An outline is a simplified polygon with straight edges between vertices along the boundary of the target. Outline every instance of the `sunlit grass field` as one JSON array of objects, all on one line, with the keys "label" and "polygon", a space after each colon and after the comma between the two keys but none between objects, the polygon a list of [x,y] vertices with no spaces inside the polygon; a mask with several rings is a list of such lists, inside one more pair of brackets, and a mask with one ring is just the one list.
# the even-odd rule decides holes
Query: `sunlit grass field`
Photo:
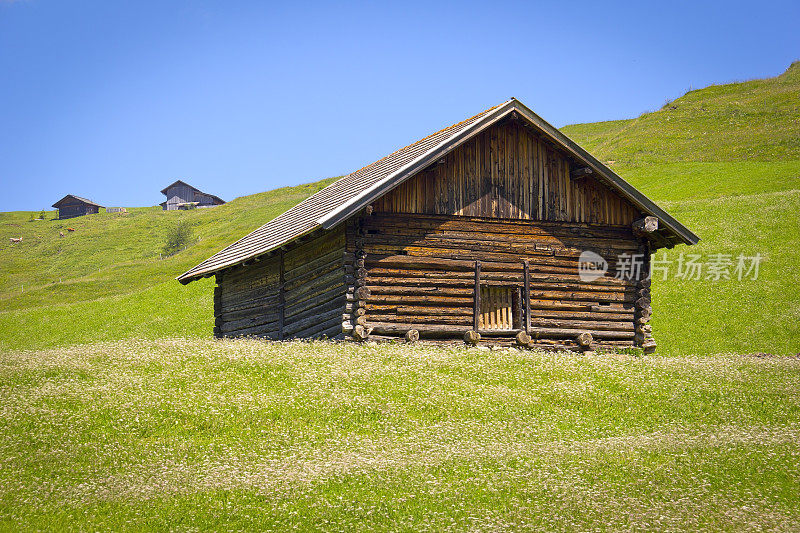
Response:
[{"label": "sunlit grass field", "polygon": [[417,346],[173,339],[156,341],[123,341],[41,351],[9,351],[0,361],[0,525],[3,529],[92,530],[367,530],[628,529],[675,530],[719,529],[797,531],[800,523],[800,359],[729,356],[672,357],[589,356]]}]

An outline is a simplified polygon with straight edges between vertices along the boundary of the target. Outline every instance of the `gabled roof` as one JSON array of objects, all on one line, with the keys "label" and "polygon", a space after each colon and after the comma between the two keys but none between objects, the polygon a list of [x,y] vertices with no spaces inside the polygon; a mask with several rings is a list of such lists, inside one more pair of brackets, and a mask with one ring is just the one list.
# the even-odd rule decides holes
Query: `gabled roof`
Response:
[{"label": "gabled roof", "polygon": [[82,203],[95,206],[99,208],[105,207],[88,199],[71,194],[67,194],[67,195],[51,206],[57,208],[64,203],[69,199],[73,199],[77,200]]},{"label": "gabled roof", "polygon": [[332,228],[480,132],[514,113],[543,133],[568,154],[592,169],[594,176],[649,215],[656,216],[672,241],[694,244],[700,240],[697,236],[619,176],[513,97],[504,103],[484,111],[462,122],[450,126],[399,150],[384,158],[338,180],[178,277],[179,282],[186,283],[269,252],[315,230]]},{"label": "gabled roof", "polygon": [[194,191],[204,195],[208,196],[221,203],[226,203],[222,199],[215,195],[210,194],[200,190],[193,186],[181,180],[176,180],[176,181],[163,189],[161,191],[162,194],[167,195],[167,191],[171,188],[178,185],[183,185],[188,187]]}]

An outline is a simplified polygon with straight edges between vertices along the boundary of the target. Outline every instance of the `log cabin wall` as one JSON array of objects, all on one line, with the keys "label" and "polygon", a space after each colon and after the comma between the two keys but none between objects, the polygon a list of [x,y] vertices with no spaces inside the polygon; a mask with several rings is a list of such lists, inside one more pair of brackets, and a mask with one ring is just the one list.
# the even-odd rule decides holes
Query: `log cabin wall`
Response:
[{"label": "log cabin wall", "polygon": [[[510,342],[517,332],[528,330],[540,347],[576,348],[575,337],[582,332],[590,332],[599,346],[633,346],[638,280],[619,280],[615,278],[617,255],[623,253],[641,253],[642,247],[629,228],[573,223],[550,223],[439,215],[406,215],[376,213],[348,224],[348,245],[364,264],[360,297],[352,299],[354,309],[363,308],[358,318],[376,336],[402,336],[410,329],[417,330],[423,338],[460,339],[467,331],[476,330],[488,341]],[[592,250],[608,261],[609,269],[605,276],[590,282],[580,281],[577,259],[583,250]],[[476,272],[480,295],[496,294],[494,303],[480,302],[476,309]],[[527,261],[529,300],[525,298],[525,274]],[[490,311],[497,320],[485,318]],[[507,322],[498,327],[498,319]]]},{"label": "log cabin wall", "polygon": [[254,263],[217,274],[214,299],[215,317],[215,333],[216,337],[259,336],[277,340],[298,337],[334,336],[340,334],[345,291],[344,261],[345,229],[341,227],[299,244],[292,245]]},{"label": "log cabin wall", "polygon": [[628,226],[639,216],[639,210],[589,175],[577,181],[570,178],[570,161],[525,124],[512,120],[507,120],[481,133],[449,153],[437,164],[411,178],[374,203],[375,212],[454,215],[549,221],[563,221]]}]

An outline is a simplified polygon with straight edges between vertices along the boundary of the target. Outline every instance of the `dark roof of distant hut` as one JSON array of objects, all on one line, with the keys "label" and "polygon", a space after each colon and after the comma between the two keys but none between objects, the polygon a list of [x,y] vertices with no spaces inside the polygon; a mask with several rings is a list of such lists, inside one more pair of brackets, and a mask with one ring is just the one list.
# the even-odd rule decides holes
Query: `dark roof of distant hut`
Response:
[{"label": "dark roof of distant hut", "polygon": [[[177,180],[171,184],[160,191],[162,194],[167,195],[167,191],[171,188],[178,185],[183,185],[188,187],[198,193],[208,196],[221,203],[226,203],[222,199],[215,195],[204,192],[189,184],[181,180]],[[165,201],[161,204],[166,203]]]},{"label": "dark roof of distant hut", "polygon": [[95,206],[99,208],[105,208],[103,206],[85,198],[70,194],[68,194],[57,202],[51,206],[55,208],[58,208],[68,200],[73,199],[77,200],[82,203]]},{"label": "dark roof of distant hut", "polygon": [[672,244],[695,244],[700,240],[696,235],[622,178],[516,99],[512,98],[502,104],[488,109],[468,119],[441,130],[395,152],[336,181],[188,271],[177,278],[183,283],[211,275],[219,270],[236,265],[271,251],[317,229],[330,229],[394,188],[472,137],[513,113],[531,124],[562,150],[588,167],[596,178],[646,213],[659,219],[665,238]]}]

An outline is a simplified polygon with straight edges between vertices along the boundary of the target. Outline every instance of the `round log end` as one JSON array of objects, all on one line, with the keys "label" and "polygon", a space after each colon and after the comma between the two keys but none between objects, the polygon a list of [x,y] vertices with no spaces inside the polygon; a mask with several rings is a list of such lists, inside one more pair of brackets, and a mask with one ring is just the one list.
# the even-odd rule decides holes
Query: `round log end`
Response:
[{"label": "round log end", "polygon": [[464,341],[468,344],[472,345],[476,345],[480,341],[481,337],[478,331],[470,330],[464,333]]},{"label": "round log end", "polygon": [[369,336],[370,332],[365,326],[361,325],[356,325],[353,329],[352,336],[357,340],[362,341],[366,340]]},{"label": "round log end", "polygon": [[414,329],[411,329],[406,332],[404,336],[406,342],[412,343],[418,341],[420,336],[418,331]]},{"label": "round log end", "polygon": [[526,347],[530,345],[532,339],[530,335],[524,331],[520,331],[516,336],[516,343],[520,346]]},{"label": "round log end", "polygon": [[370,297],[370,293],[369,289],[365,286],[360,286],[362,287],[357,288],[355,292],[355,295],[358,300],[364,300]]},{"label": "round log end", "polygon": [[585,332],[581,332],[576,338],[576,342],[579,346],[583,348],[587,348],[591,346],[593,339],[591,333]]},{"label": "round log end", "polygon": [[645,354],[653,354],[656,350],[656,341],[651,337],[646,339],[642,344],[642,349]]}]

